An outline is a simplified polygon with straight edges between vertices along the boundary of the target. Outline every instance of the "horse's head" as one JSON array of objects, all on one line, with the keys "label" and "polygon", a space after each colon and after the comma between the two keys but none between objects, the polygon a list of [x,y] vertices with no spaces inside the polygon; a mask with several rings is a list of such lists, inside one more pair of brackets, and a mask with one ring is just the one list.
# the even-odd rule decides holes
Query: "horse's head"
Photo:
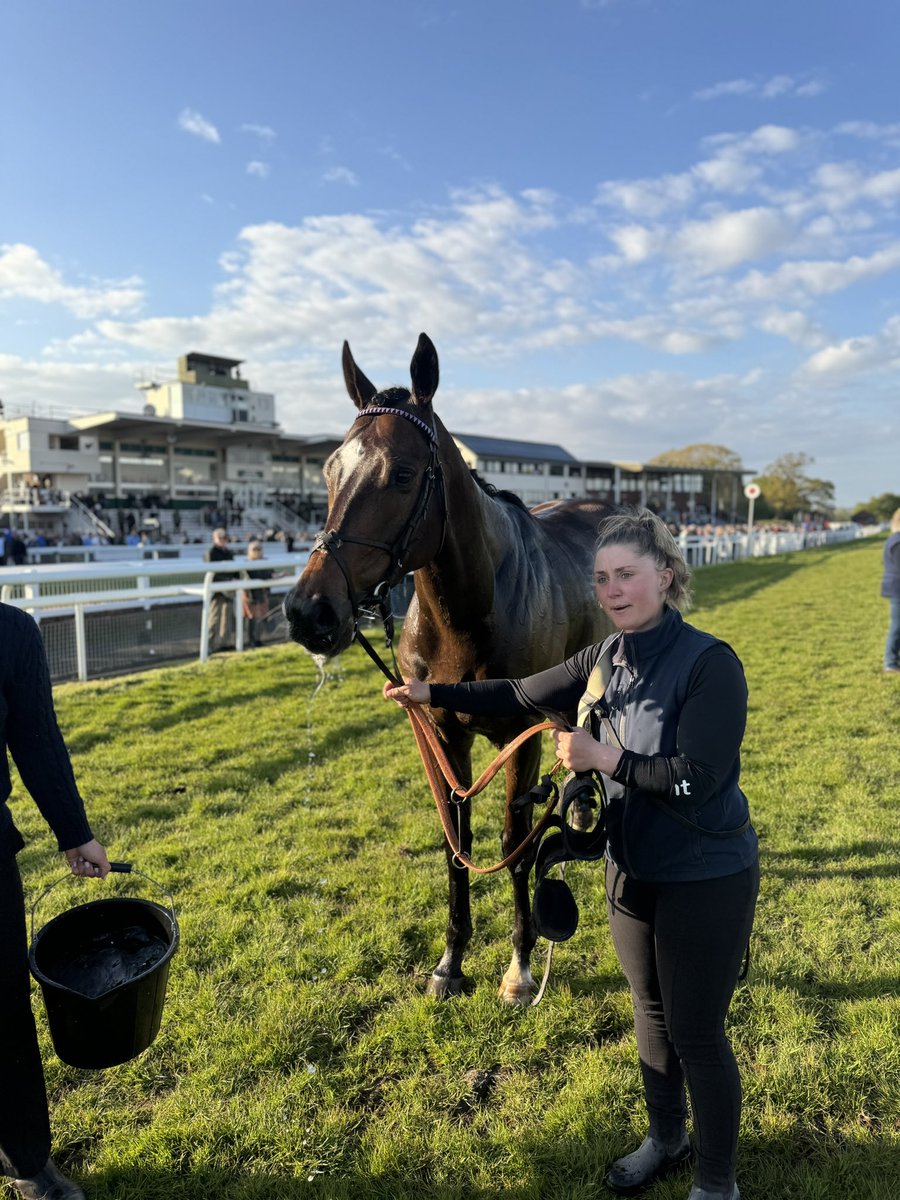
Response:
[{"label": "horse's head", "polygon": [[342,444],[327,460],[324,471],[330,501],[326,521],[299,581],[283,603],[292,638],[312,652],[332,656],[347,648],[354,636],[360,609],[386,593],[407,572],[426,564],[440,549],[445,518],[443,483],[437,449],[437,433],[431,402],[439,381],[438,356],[430,339],[422,332],[410,365],[412,389],[394,388],[379,392],[358,368],[345,341],[343,349],[343,371],[347,389],[359,412]]}]

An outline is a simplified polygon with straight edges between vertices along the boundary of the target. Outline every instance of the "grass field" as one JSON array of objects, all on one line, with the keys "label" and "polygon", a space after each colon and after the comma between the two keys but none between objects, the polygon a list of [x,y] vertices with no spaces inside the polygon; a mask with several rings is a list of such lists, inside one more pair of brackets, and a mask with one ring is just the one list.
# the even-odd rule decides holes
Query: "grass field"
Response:
[{"label": "grass field", "polygon": [[[424,982],[442,951],[447,889],[437,819],[403,713],[379,699],[380,679],[358,648],[345,653],[315,697],[316,668],[297,646],[280,647],[106,682],[57,688],[58,713],[98,838],[174,893],[182,930],[160,1034],[150,1049],[131,1063],[96,1074],[66,1067],[54,1056],[37,992],[58,1160],[82,1182],[92,1200],[173,1198],[416,1197],[524,1200],[601,1197],[604,1166],[641,1140],[644,1123],[627,991],[610,944],[597,865],[581,864],[568,873],[582,911],[580,932],[557,950],[549,993],[539,1009],[501,1007],[494,994],[510,955],[511,893],[505,874],[478,879],[473,888],[476,931],[466,965],[478,984],[472,996],[441,1004],[423,996]],[[751,699],[743,782],[761,838],[763,883],[749,981],[735,995],[730,1025],[746,1085],[739,1179],[744,1200],[887,1200],[900,1195],[900,736],[900,680],[880,670],[887,606],[878,596],[881,540],[875,539],[699,572],[693,622],[734,644],[746,667]],[[61,875],[52,838],[17,783],[14,816],[29,840],[19,862],[31,897]],[[133,890],[154,899],[153,889],[131,877],[72,882],[58,886],[38,911],[38,925],[70,903]],[[476,801],[476,861],[496,857],[503,802],[498,790]],[[690,1182],[684,1176],[657,1185],[652,1200],[685,1200]]]}]

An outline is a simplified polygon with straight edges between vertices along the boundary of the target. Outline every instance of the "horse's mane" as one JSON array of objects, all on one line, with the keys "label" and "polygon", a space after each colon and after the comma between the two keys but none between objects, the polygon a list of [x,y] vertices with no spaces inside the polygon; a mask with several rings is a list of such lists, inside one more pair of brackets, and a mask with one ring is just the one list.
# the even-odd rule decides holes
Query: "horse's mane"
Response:
[{"label": "horse's mane", "polygon": [[[483,479],[474,468],[470,468],[471,475],[482,491],[490,497],[509,504],[526,512],[530,511],[527,505],[513,492],[501,489]],[[367,407],[376,405],[397,406],[405,404],[410,400],[411,394],[408,389],[400,387],[391,387],[380,391],[369,401]],[[365,415],[365,408],[361,410],[361,415]]]},{"label": "horse's mane", "polygon": [[475,469],[469,469],[472,477],[484,493],[490,497],[510,504],[528,513],[528,507],[519,496],[509,490],[502,490],[482,478]]}]

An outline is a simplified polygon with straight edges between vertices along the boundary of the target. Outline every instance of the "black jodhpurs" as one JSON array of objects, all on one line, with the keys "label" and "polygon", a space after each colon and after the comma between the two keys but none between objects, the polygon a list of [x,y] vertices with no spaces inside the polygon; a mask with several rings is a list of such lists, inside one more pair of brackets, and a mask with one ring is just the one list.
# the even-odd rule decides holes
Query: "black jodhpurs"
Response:
[{"label": "black jodhpurs", "polygon": [[758,862],[738,873],[714,879],[673,883],[636,882],[609,861],[606,870],[608,913],[614,945],[632,992],[637,1040],[651,1133],[667,1141],[679,1135],[685,1120],[685,1081],[690,1095],[696,1156],[694,1176],[696,1184],[711,1191],[730,1192],[734,1182],[741,1103],[741,1085],[736,1061],[723,1026],[750,936],[759,884]]},{"label": "black jodhpurs", "polygon": [[0,983],[0,1062],[3,1076],[0,1085],[0,1171],[13,1177],[28,1178],[40,1172],[50,1155],[50,1128],[45,1084],[31,1004],[31,989],[28,965],[26,924],[22,885],[15,856],[0,856],[0,962],[3,968]]}]

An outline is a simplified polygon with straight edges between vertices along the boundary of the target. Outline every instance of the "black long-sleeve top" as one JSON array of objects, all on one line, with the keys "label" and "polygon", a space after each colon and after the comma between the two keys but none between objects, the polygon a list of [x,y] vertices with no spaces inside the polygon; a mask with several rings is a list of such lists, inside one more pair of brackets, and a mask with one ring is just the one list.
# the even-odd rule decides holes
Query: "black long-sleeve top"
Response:
[{"label": "black long-sleeve top", "polygon": [[[702,828],[719,833],[740,827],[747,819],[747,801],[739,787],[740,749],[746,721],[747,689],[741,664],[729,646],[683,622],[679,612],[666,607],[661,624],[646,632],[620,635],[612,645],[612,677],[596,711],[608,718],[625,748],[613,776],[607,779],[610,855],[617,864],[638,877],[657,881],[708,878],[739,871],[755,859],[758,844],[752,827],[731,839],[692,833],[651,800],[655,797]],[[431,684],[431,706],[478,714],[508,715],[554,711],[572,716],[583,697],[592,671],[601,657],[601,644],[587,647],[556,667],[519,680],[488,680],[456,685]],[[590,730],[600,741],[609,741],[605,728],[595,720]]]},{"label": "black long-sleeve top", "polygon": [[40,630],[27,613],[0,602],[0,738],[3,744],[0,759],[0,855],[14,854],[25,844],[15,825],[7,802],[12,790],[7,748],[11,753],[24,783],[56,837],[59,849],[66,850],[88,843],[93,837],[55,713],[48,665]]}]

